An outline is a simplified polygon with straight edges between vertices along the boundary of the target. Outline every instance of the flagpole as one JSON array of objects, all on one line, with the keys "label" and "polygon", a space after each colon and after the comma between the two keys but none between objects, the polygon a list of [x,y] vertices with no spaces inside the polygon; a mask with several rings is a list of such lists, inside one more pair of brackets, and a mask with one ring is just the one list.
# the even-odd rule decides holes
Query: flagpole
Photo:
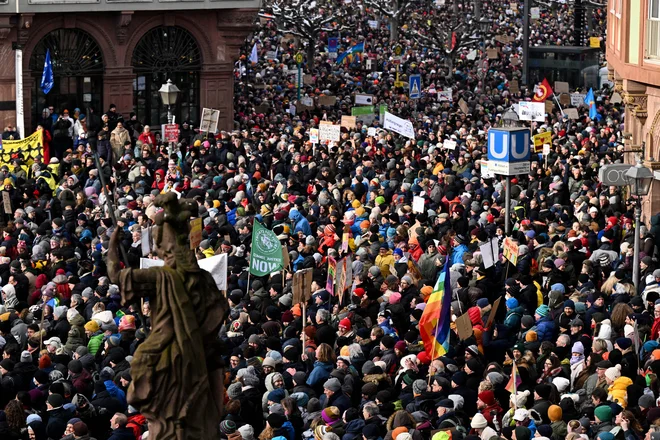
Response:
[{"label": "flagpole", "polygon": [[553,91],[553,97],[559,108],[563,116],[565,114],[561,105],[558,99],[557,98],[555,93]]}]

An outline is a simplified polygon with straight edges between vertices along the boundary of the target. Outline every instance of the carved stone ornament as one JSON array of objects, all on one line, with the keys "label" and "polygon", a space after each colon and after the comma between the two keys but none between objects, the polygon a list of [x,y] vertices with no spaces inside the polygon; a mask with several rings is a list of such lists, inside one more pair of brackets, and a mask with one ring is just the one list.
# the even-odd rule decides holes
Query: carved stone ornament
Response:
[{"label": "carved stone ornament", "polygon": [[128,35],[128,27],[132,20],[133,11],[122,11],[118,17],[117,23],[116,34],[119,44],[124,45],[126,42]]},{"label": "carved stone ornament", "polygon": [[627,109],[629,109],[631,113],[635,118],[639,119],[642,124],[644,124],[648,116],[647,106],[648,98],[648,94],[642,94],[624,93],[623,100]]}]

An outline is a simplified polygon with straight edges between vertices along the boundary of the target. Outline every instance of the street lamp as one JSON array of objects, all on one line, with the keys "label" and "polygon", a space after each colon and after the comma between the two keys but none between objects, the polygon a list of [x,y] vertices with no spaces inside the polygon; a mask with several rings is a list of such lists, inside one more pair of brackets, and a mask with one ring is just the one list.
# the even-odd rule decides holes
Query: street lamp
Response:
[{"label": "street lamp", "polygon": [[638,156],[636,166],[630,168],[626,173],[627,182],[630,187],[630,193],[635,196],[635,231],[633,257],[633,281],[636,288],[639,282],[639,263],[640,241],[641,205],[641,198],[648,195],[654,176],[652,170],[642,165],[640,156]]},{"label": "street lamp", "polygon": [[478,22],[478,27],[482,34],[488,33],[491,29],[493,21],[489,19],[485,18],[481,18]]},{"label": "street lamp", "polygon": [[163,84],[159,90],[163,104],[166,105],[168,110],[167,119],[168,124],[172,124],[172,119],[171,106],[175,104],[180,90],[175,86],[169,78],[166,84]]}]

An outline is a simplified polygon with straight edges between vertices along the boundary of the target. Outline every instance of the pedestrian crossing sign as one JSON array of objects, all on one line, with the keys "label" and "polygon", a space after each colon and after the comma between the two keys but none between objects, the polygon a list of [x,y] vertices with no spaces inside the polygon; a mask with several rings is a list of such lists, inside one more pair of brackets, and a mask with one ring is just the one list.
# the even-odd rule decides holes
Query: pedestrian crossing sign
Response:
[{"label": "pedestrian crossing sign", "polygon": [[409,99],[419,99],[421,96],[421,75],[417,74],[418,75],[411,75],[409,78]]}]

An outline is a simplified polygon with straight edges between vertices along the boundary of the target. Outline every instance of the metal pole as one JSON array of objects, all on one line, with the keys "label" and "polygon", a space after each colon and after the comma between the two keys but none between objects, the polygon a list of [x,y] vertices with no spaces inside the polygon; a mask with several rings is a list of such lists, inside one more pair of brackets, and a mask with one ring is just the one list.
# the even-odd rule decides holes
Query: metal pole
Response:
[{"label": "metal pole", "polygon": [[524,0],[523,15],[523,61],[522,80],[522,84],[526,86],[528,85],[529,65],[529,59],[528,61],[529,53],[529,35],[530,25],[529,21],[531,0]]},{"label": "metal pole", "polygon": [[16,127],[21,139],[25,138],[24,110],[23,93],[23,52],[21,46],[17,45],[15,53],[15,77],[16,99]]},{"label": "metal pole", "polygon": [[633,282],[637,291],[637,289],[639,282],[639,263],[640,241],[640,234],[641,212],[641,205],[640,200],[638,197],[636,201],[635,212],[635,230],[633,258]]},{"label": "metal pole", "polygon": [[[172,122],[173,117],[171,111],[171,105],[168,104],[167,122],[169,126]],[[169,154],[171,155],[173,152],[173,147],[172,142],[168,142],[168,146]]]},{"label": "metal pole", "polygon": [[[101,182],[103,191],[105,198],[106,202],[106,206],[109,212],[108,213],[112,222],[114,227],[118,228],[117,221],[111,200],[110,195],[107,189],[105,178],[103,174],[97,150],[93,148],[93,155],[99,178]],[[123,245],[120,240],[120,250],[122,258],[126,268],[130,267],[128,257]]]},{"label": "metal pole", "polygon": [[474,13],[474,17],[477,22],[481,19],[481,0],[474,0],[473,5]]},{"label": "metal pole", "polygon": [[510,215],[511,197],[510,193],[511,179],[508,175],[506,179],[505,200],[505,234],[509,237],[511,228],[510,223]]},{"label": "metal pole", "polygon": [[297,102],[300,103],[301,93],[301,89],[302,75],[301,71],[302,71],[300,62],[299,64],[298,62],[298,68],[297,95]]}]

